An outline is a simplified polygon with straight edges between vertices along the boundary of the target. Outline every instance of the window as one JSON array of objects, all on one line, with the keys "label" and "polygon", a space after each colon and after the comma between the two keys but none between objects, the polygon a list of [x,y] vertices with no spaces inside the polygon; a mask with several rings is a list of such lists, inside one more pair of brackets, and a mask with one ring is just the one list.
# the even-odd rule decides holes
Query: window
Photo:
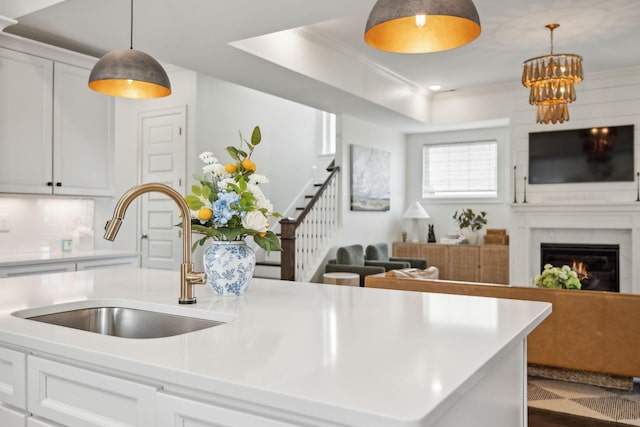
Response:
[{"label": "window", "polygon": [[472,142],[425,145],[423,149],[423,169],[422,198],[497,198],[497,163],[498,151],[497,140]]},{"label": "window", "polygon": [[326,112],[322,112],[322,147],[321,154],[335,154],[336,146],[336,118],[335,114],[328,113]]}]

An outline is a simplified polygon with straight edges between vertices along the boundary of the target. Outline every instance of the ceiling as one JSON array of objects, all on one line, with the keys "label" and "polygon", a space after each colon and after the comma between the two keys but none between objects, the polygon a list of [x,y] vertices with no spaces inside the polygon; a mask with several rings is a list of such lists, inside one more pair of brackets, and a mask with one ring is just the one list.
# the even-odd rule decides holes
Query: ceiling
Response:
[{"label": "ceiling", "polygon": [[[331,112],[347,114],[406,132],[429,131],[430,99],[443,95],[426,89],[433,84],[442,84],[442,91],[457,91],[490,85],[519,85],[522,63],[525,59],[549,53],[549,34],[544,25],[555,22],[561,24],[554,34],[554,52],[579,54],[584,57],[585,81],[591,73],[640,66],[640,0],[474,0],[482,25],[481,36],[468,45],[445,52],[414,55],[393,54],[375,50],[364,43],[363,32],[367,17],[376,0],[324,0],[320,1],[274,0],[135,0],[134,5],[134,48],[147,52],[163,63],[179,66]],[[19,23],[6,27],[5,31],[96,56],[129,46],[130,0],[0,0],[0,17],[16,19]]]}]

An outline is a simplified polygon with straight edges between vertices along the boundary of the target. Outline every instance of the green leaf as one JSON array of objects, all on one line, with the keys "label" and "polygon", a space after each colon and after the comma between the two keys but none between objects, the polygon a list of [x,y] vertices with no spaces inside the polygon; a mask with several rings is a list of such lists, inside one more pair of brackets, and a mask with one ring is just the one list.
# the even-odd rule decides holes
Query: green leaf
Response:
[{"label": "green leaf", "polygon": [[210,187],[208,186],[203,186],[202,189],[201,194],[203,198],[208,199],[212,191]]},{"label": "green leaf", "polygon": [[191,210],[196,211],[203,207],[205,205],[203,201],[198,197],[193,195],[189,195],[185,197],[185,201]]},{"label": "green leaf", "polygon": [[259,126],[255,126],[255,127],[253,130],[251,138],[251,144],[255,146],[256,145],[258,145],[261,141],[261,132]]},{"label": "green leaf", "polygon": [[234,160],[240,161],[240,159],[238,155],[239,154],[239,150],[236,147],[230,146],[225,148],[227,149],[226,150],[229,154]]},{"label": "green leaf", "polygon": [[268,254],[272,251],[280,251],[282,250],[280,242],[277,236],[272,231],[268,231],[264,237],[260,237],[259,235],[254,235],[253,238],[255,243],[262,248],[266,250]]}]

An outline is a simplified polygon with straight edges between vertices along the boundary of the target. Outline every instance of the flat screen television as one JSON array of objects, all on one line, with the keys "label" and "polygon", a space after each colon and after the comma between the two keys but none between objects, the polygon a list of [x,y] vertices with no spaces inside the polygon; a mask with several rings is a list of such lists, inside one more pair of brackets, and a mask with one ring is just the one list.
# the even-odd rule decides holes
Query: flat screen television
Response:
[{"label": "flat screen television", "polygon": [[634,125],[629,125],[529,133],[529,155],[528,180],[529,184],[582,183],[605,182],[619,182],[634,181]]}]

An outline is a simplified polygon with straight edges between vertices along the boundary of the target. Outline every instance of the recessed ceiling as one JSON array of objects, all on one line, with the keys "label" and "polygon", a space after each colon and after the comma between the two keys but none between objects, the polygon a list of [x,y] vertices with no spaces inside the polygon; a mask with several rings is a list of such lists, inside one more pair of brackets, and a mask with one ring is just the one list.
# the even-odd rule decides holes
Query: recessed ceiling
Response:
[{"label": "recessed ceiling", "polygon": [[[320,2],[293,0],[134,0],[134,47],[150,54],[159,60],[256,89],[327,111],[347,114],[408,132],[428,130],[428,100],[432,95],[427,88],[434,84],[442,85],[442,91],[467,89],[486,85],[519,84],[523,60],[549,53],[549,34],[544,25],[555,22],[561,24],[554,34],[555,52],[580,54],[584,57],[585,80],[591,73],[639,66],[640,26],[640,0],[474,0],[483,27],[480,37],[468,45],[445,52],[410,55],[377,51],[364,43],[363,36],[366,19],[376,0],[324,0]],[[39,10],[24,9],[24,0],[0,0],[0,16],[16,19],[19,24],[7,27],[5,31],[97,56],[118,48],[127,47],[129,42],[129,0],[38,0]],[[275,34],[289,42],[267,45],[262,43],[275,40]]]}]

